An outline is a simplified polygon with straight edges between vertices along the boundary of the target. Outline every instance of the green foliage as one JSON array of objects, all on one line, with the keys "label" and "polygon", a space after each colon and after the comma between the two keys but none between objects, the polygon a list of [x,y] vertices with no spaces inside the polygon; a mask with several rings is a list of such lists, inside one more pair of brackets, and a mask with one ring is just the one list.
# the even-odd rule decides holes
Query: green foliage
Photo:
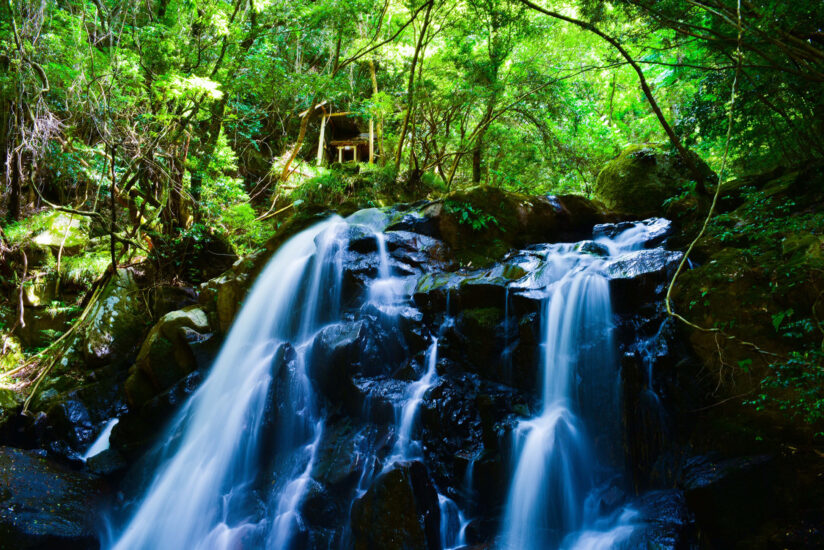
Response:
[{"label": "green foliage", "polygon": [[54,217],[54,212],[50,210],[44,210],[42,212],[9,224],[2,229],[11,245],[20,245],[31,239],[38,234],[50,228]]},{"label": "green foliage", "polygon": [[109,266],[111,262],[110,252],[107,245],[84,253],[79,255],[66,256],[61,259],[61,276],[78,285],[89,285],[101,277]]},{"label": "green foliage", "polygon": [[453,214],[457,217],[458,222],[469,227],[475,231],[481,231],[493,226],[497,227],[502,230],[501,226],[495,216],[489,212],[483,211],[470,203],[451,199],[445,199],[444,204],[447,211]]},{"label": "green foliage", "polygon": [[[723,285],[735,265],[752,266],[751,272],[764,281],[764,285],[736,298],[741,302],[736,311],[751,309],[766,318],[766,329],[760,339],[767,340],[763,347],[788,350],[766,367],[757,397],[745,402],[760,411],[780,411],[792,420],[807,423],[815,429],[818,436],[824,436],[824,328],[822,323],[819,285],[824,271],[824,213],[820,211],[821,193],[814,175],[808,172],[792,172],[762,185],[734,185],[721,201],[734,206],[714,217],[708,228],[709,237],[730,251],[726,260],[721,252],[712,257],[719,262],[717,278],[708,277],[700,297],[696,295],[691,303],[697,307],[708,307],[718,285]],[[748,372],[753,369],[753,359],[746,358],[738,361],[738,367]],[[718,326],[732,330],[737,328],[732,319]]]},{"label": "green foliage", "polygon": [[816,427],[816,436],[824,438],[824,353],[820,350],[809,350],[807,351],[793,351],[786,361],[771,364],[769,375],[762,380],[762,393],[748,403],[760,410],[770,407],[776,407],[792,417]]},{"label": "green foliage", "polygon": [[331,208],[343,202],[347,195],[348,184],[339,172],[333,171],[327,171],[319,175],[308,180],[297,187],[290,194],[290,198],[293,202],[300,201],[305,204]]}]

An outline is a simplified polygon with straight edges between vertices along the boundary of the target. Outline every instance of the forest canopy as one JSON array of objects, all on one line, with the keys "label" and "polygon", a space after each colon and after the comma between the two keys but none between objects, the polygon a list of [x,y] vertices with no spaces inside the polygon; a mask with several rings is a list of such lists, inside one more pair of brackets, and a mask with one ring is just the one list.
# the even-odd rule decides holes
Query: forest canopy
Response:
[{"label": "forest canopy", "polygon": [[390,186],[404,173],[442,190],[482,183],[534,194],[569,192],[590,194],[599,170],[629,144],[650,143],[696,152],[717,171],[725,141],[730,90],[740,61],[730,146],[731,172],[741,175],[823,156],[822,110],[824,79],[824,6],[819,2],[709,0],[532,2],[525,0],[322,0],[152,1],[4,0],[0,25],[0,99],[2,103],[3,215],[12,222],[32,208],[55,205],[84,217],[116,236],[120,253],[206,226],[221,228],[242,250],[260,243],[266,232],[257,221],[312,196],[334,200],[335,182],[328,179],[328,154],[319,167],[315,160],[324,114],[337,112],[373,125],[376,180]]}]

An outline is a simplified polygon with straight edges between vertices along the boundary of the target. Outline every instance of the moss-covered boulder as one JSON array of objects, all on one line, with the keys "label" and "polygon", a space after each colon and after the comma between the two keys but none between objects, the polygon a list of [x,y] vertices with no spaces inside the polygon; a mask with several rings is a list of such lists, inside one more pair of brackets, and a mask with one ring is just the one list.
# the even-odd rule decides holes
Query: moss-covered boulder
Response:
[{"label": "moss-covered boulder", "polygon": [[[682,188],[693,179],[689,169],[677,152],[650,145],[638,145],[624,150],[619,156],[604,167],[598,176],[595,187],[595,194],[607,207],[628,215],[639,218],[661,215],[666,213],[665,201],[679,194]],[[710,180],[714,175],[710,168],[695,153],[690,153],[695,164],[706,180]]]},{"label": "moss-covered boulder", "polygon": [[119,269],[109,281],[92,307],[82,331],[80,346],[85,359],[93,365],[99,365],[130,353],[138,346],[146,326],[147,313],[144,292],[137,283],[134,272],[128,269]]},{"label": "moss-covered boulder", "polygon": [[30,348],[39,348],[46,347],[68,329],[70,325],[71,318],[75,312],[73,307],[31,307],[24,310],[25,326],[21,326],[16,330],[22,344]]},{"label": "moss-covered boulder", "polygon": [[88,241],[88,233],[87,224],[84,218],[63,212],[54,211],[43,215],[43,229],[34,237],[33,242],[42,247],[49,247],[56,254],[62,246],[64,255],[72,255],[81,252]]},{"label": "moss-covered boulder", "polygon": [[23,298],[25,306],[44,306],[48,305],[58,297],[58,279],[54,274],[40,273],[36,273],[32,279],[23,284]]},{"label": "moss-covered boulder", "polygon": [[168,389],[199,366],[195,346],[209,337],[211,329],[207,315],[202,309],[192,306],[179,311],[174,311],[164,315],[151,330],[141,346],[135,363],[130,369],[125,385],[125,391],[129,405],[138,408],[154,396]]},{"label": "moss-covered boulder", "polygon": [[216,328],[222,332],[227,332],[240,309],[244,298],[258,272],[265,264],[270,254],[264,251],[239,259],[231,268],[221,275],[202,284],[199,299],[201,305],[211,311],[216,318]]}]

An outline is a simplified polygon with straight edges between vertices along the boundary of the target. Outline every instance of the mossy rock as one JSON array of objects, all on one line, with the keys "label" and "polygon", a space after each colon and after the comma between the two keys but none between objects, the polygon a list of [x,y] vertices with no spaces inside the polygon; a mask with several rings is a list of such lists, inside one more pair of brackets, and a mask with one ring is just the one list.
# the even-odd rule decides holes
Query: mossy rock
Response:
[{"label": "mossy rock", "polygon": [[17,332],[23,344],[28,347],[46,347],[71,326],[71,317],[76,313],[74,309],[66,307],[28,307],[24,311],[25,326],[20,327]]},{"label": "mossy rock", "polygon": [[37,273],[35,277],[23,284],[23,298],[26,306],[44,306],[49,304],[58,298],[57,277],[51,273]]},{"label": "mossy rock", "polygon": [[[624,150],[619,156],[604,167],[598,176],[595,186],[595,194],[609,208],[634,217],[641,218],[666,214],[665,201],[677,195],[684,186],[693,179],[689,169],[676,151],[668,151],[656,146],[646,145],[637,145]],[[714,175],[711,169],[695,153],[690,153],[692,160],[707,181],[711,180]]]},{"label": "mossy rock", "polygon": [[439,537],[440,517],[437,493],[422,462],[400,463],[379,476],[366,493],[352,505],[352,528],[355,550],[379,548],[386,550],[406,550],[410,549],[433,550],[441,547]]},{"label": "mossy rock", "polygon": [[4,372],[15,368],[24,362],[25,357],[22,352],[22,345],[19,339],[13,336],[3,335],[0,339],[7,338],[4,342],[5,348],[5,352],[0,357],[0,376]]},{"label": "mossy rock", "polygon": [[17,393],[10,389],[0,388],[0,410],[7,409],[12,409],[16,408],[18,404],[22,401]]},{"label": "mossy rock", "polygon": [[42,215],[42,223],[45,228],[35,236],[33,241],[37,246],[50,248],[56,254],[62,246],[62,254],[67,256],[81,253],[89,239],[86,219],[80,216],[74,216],[64,212],[54,211]]},{"label": "mossy rock", "polygon": [[129,376],[125,385],[125,391],[130,405],[139,406],[161,392],[166,390],[198,367],[198,361],[191,347],[192,343],[206,338],[211,329],[207,314],[199,307],[191,306],[181,310],[171,312],[163,316],[151,330],[142,345],[136,359],[134,366],[130,367]]},{"label": "mossy rock", "polygon": [[77,347],[81,349],[86,360],[92,364],[103,364],[112,360],[125,357],[134,351],[139,343],[146,327],[146,321],[148,314],[146,301],[132,271],[128,269],[118,269],[117,273],[106,285],[89,313]]}]

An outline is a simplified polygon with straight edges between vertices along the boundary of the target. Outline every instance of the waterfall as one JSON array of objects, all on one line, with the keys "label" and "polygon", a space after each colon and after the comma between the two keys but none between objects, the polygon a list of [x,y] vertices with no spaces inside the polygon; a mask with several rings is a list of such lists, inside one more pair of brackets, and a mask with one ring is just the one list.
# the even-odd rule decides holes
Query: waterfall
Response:
[{"label": "waterfall", "polygon": [[[320,544],[312,537],[320,525],[323,547],[346,548],[353,544],[352,504],[366,494],[381,475],[408,462],[431,460],[427,427],[420,426],[421,409],[433,393],[455,384],[455,347],[450,341],[462,312],[451,312],[451,289],[445,289],[445,312],[426,324],[410,299],[424,269],[414,273],[395,251],[403,237],[384,232],[388,216],[372,208],[346,218],[332,217],[290,238],[273,256],[253,286],[204,382],[175,415],[151,458],[155,473],[144,492],[122,512],[129,515],[102,546],[114,550],[171,549],[312,548]],[[601,235],[593,242],[553,244],[530,249],[536,270],[504,292],[502,365],[511,379],[512,351],[518,345],[516,300],[518,285],[526,281],[545,295],[540,316],[541,403],[535,416],[520,421],[512,434],[512,472],[498,543],[505,550],[590,549],[619,547],[634,531],[635,514],[630,508],[604,509],[598,497],[604,478],[592,434],[592,400],[612,417],[598,423],[612,430],[618,416],[617,368],[609,287],[605,267],[612,257],[640,248],[659,228],[654,223],[633,225],[613,236]],[[473,473],[477,456],[473,455],[462,472],[465,491],[443,481],[443,473],[429,472],[431,496],[437,493],[441,548],[448,549],[467,545],[468,509],[482,521],[485,513],[473,501]],[[357,327],[350,373],[329,383],[350,387],[346,404],[332,399],[315,369],[322,368],[323,337],[340,328]],[[317,520],[317,499],[334,498],[335,518]],[[324,478],[342,469],[335,495],[325,493]],[[414,345],[404,341],[410,322],[418,329]],[[417,380],[397,375],[403,369],[417,369]],[[106,431],[89,452],[104,445]]]},{"label": "waterfall", "polygon": [[[304,359],[312,336],[322,323],[334,320],[340,310],[341,244],[338,234],[345,223],[337,216],[297,234],[278,250],[254,285],[205,381],[173,420],[161,452],[154,480],[111,546],[117,550],[201,548],[205,549],[236,548],[250,544],[262,547],[265,540],[280,545],[288,541],[294,528],[295,510],[305,492],[307,477],[323,426],[306,372]],[[284,456],[277,477],[288,481],[269,496],[274,517],[254,520],[260,497],[252,489],[267,472],[261,472],[261,433],[271,384],[275,376],[288,376],[291,402],[279,420],[277,453]],[[276,372],[278,350],[289,341],[298,354],[292,372]]]},{"label": "waterfall", "polygon": [[[514,469],[502,523],[500,546],[505,550],[544,550],[549,548],[604,549],[617,547],[632,534],[634,512],[626,508],[605,516],[591,501],[597,487],[599,466],[583,421],[579,393],[595,393],[603,411],[613,419],[620,413],[616,396],[607,391],[591,392],[599,379],[618,381],[612,315],[608,281],[603,269],[609,257],[641,248],[649,239],[667,227],[665,221],[652,220],[634,225],[612,237],[602,236],[594,243],[548,245],[545,250],[547,264],[544,270],[548,281],[546,298],[542,312],[542,407],[539,415],[520,421],[513,433]],[[594,418],[586,420],[604,423],[611,420]]]},{"label": "waterfall", "polygon": [[416,442],[413,438],[413,431],[419,408],[425,393],[435,383],[437,375],[437,369],[438,338],[433,338],[432,343],[427,351],[427,369],[421,378],[410,385],[407,391],[408,396],[400,411],[396,442],[392,454],[387,462],[386,468],[399,461],[417,458],[419,453],[415,446]]},{"label": "waterfall", "polygon": [[112,418],[106,422],[103,429],[100,434],[85,453],[82,455],[81,460],[85,462],[90,458],[95,456],[109,449],[109,439],[112,431],[119,421],[119,418]]}]

